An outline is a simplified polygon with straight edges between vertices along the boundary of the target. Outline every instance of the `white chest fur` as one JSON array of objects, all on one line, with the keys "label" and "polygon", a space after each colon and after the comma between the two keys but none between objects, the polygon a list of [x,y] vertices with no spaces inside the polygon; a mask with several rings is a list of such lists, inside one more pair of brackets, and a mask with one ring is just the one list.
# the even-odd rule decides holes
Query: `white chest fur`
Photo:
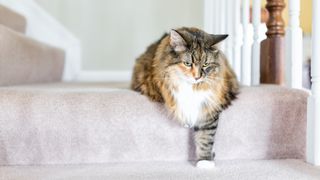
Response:
[{"label": "white chest fur", "polygon": [[193,127],[199,119],[201,117],[203,104],[208,102],[212,94],[211,91],[195,90],[193,89],[192,84],[186,83],[180,83],[176,91],[173,92],[173,95],[176,101],[176,107],[175,114],[180,121],[186,126],[189,127]]}]

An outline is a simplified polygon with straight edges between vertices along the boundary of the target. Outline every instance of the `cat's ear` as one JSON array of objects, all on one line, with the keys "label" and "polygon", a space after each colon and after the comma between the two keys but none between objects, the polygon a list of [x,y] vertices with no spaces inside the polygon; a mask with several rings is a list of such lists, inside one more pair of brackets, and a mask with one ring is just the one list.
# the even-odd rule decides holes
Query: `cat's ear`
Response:
[{"label": "cat's ear", "polygon": [[187,45],[185,40],[184,39],[177,31],[172,29],[170,32],[170,44],[173,49],[177,52],[185,51],[186,49],[186,45]]},{"label": "cat's ear", "polygon": [[228,35],[226,34],[221,34],[215,35],[217,34],[212,34],[210,35],[212,39],[211,42],[211,46],[212,46],[222,41],[228,37]]}]

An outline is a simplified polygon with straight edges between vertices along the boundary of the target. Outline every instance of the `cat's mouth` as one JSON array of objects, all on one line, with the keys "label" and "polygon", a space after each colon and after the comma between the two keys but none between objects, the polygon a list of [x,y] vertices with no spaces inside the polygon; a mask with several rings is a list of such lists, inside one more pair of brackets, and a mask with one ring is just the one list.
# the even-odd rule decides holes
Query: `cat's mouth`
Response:
[{"label": "cat's mouth", "polygon": [[181,73],[179,73],[177,74],[180,79],[181,80],[186,82],[190,84],[198,84],[204,82],[205,78],[206,77],[197,78],[196,80],[196,78],[184,75]]},{"label": "cat's mouth", "polygon": [[205,80],[203,78],[197,79],[192,78],[188,78],[188,80],[187,81],[191,84],[198,84],[203,82]]},{"label": "cat's mouth", "polygon": [[187,78],[185,78],[185,81],[190,84],[199,84],[203,82],[205,80],[203,78],[199,79]]}]

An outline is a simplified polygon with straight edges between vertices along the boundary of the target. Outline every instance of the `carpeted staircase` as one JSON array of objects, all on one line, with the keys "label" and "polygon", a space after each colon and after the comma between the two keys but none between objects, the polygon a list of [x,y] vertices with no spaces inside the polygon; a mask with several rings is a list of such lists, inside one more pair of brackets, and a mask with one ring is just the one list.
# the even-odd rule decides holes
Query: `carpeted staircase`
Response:
[{"label": "carpeted staircase", "polygon": [[21,33],[25,33],[26,29],[26,20],[22,15],[18,14],[7,8],[3,6],[0,6],[0,24],[9,28],[13,30]]},{"label": "carpeted staircase", "polygon": [[320,179],[320,169],[304,163],[305,149],[306,107],[308,92],[278,86],[266,85],[254,87],[242,87],[239,96],[232,106],[222,113],[217,133],[215,146],[217,163],[217,169],[203,170],[193,167],[194,149],[191,131],[180,126],[170,118],[162,104],[150,102],[147,98],[128,89],[128,83],[70,83],[60,82],[64,66],[64,51],[33,40],[23,34],[26,23],[23,17],[1,6],[0,13],[9,18],[0,18],[0,180],[21,179],[149,179],[279,179]]},{"label": "carpeted staircase", "polygon": [[0,86],[4,86],[18,84],[43,83],[57,81],[61,81],[64,64],[64,54],[63,50],[39,42],[35,40],[31,39],[24,35],[27,23],[24,17],[0,5],[0,78]]}]

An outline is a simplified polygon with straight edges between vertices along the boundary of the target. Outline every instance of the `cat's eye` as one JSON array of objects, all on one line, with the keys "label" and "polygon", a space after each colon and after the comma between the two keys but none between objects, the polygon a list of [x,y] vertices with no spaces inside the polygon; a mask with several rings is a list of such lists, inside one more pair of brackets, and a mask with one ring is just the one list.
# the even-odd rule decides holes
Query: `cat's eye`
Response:
[{"label": "cat's eye", "polygon": [[210,64],[206,62],[201,66],[206,67]]},{"label": "cat's eye", "polygon": [[192,63],[188,62],[184,62],[184,65],[190,67],[191,67]]}]

